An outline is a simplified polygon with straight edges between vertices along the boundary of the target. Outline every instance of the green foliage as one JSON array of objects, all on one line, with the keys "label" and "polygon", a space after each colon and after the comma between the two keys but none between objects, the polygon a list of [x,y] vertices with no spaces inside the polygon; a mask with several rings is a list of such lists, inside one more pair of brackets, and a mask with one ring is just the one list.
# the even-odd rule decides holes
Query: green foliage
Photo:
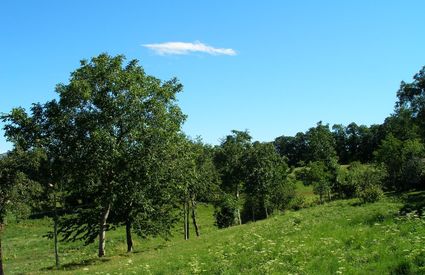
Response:
[{"label": "green foliage", "polygon": [[308,153],[306,161],[329,161],[333,159],[336,159],[335,142],[331,132],[330,133],[329,125],[323,125],[321,121],[318,122],[316,127],[310,128],[306,133],[306,137],[307,147]]},{"label": "green foliage", "polygon": [[382,139],[384,139],[387,135],[391,134],[395,137],[401,140],[411,140],[420,138],[420,134],[421,130],[417,122],[413,119],[413,115],[411,109],[396,109],[396,112],[387,118],[385,120],[381,127],[383,136]]},{"label": "green foliage", "polygon": [[331,192],[334,185],[336,181],[338,171],[338,167],[336,160],[332,160],[332,159],[327,162],[323,161],[319,161],[311,162],[305,167],[301,169],[296,172],[296,178],[304,183],[304,185],[312,185],[313,187],[314,193],[319,195],[321,202],[324,202],[325,195],[329,201],[331,198]]},{"label": "green foliage", "polygon": [[111,229],[123,223],[130,223],[140,236],[155,235],[169,232],[174,221],[176,185],[173,176],[176,161],[179,157],[177,147],[183,138],[180,129],[185,117],[176,103],[176,94],[182,91],[182,86],[175,78],[164,82],[154,77],[146,75],[135,59],[124,65],[124,57],[102,54],[87,61],[82,61],[80,67],[72,73],[68,84],[60,84],[55,88],[60,98],[46,103],[33,105],[30,116],[21,108],[13,109],[11,113],[3,118],[7,123],[5,129],[9,140],[26,152],[41,150],[45,155],[45,161],[40,163],[35,179],[47,187],[52,185],[56,191],[59,184],[69,213],[61,218],[60,229],[64,238],[71,240],[82,238],[88,243],[92,242],[101,231]]},{"label": "green foliage", "polygon": [[383,195],[382,186],[387,175],[386,170],[381,167],[370,165],[364,165],[358,162],[353,162],[347,170],[340,169],[337,182],[334,186],[334,191],[339,197],[346,198],[351,198],[358,197],[364,202],[374,202],[380,199]]},{"label": "green foliage", "polygon": [[267,217],[271,213],[276,210],[282,210],[286,208],[291,200],[294,196],[294,184],[288,180],[288,167],[286,163],[277,153],[271,143],[263,143],[255,142],[244,159],[244,165],[247,174],[245,180],[246,184],[245,191],[247,197],[245,205],[245,213],[249,213],[251,220]]},{"label": "green foliage", "polygon": [[421,126],[422,134],[424,129],[425,124],[425,103],[424,99],[425,93],[425,65],[418,73],[413,76],[413,82],[409,83],[402,81],[400,88],[397,93],[398,101],[396,106],[399,110],[406,109],[410,111],[412,116]]},{"label": "green foliage", "polygon": [[407,190],[411,188],[423,188],[423,181],[425,166],[423,159],[425,153],[424,146],[419,139],[411,139],[403,141],[398,139],[391,134],[389,134],[383,141],[379,148],[375,153],[376,160],[384,165],[384,166],[388,172],[387,180],[385,185],[387,189],[403,190]]},{"label": "green foliage", "polygon": [[216,148],[214,159],[214,163],[221,179],[221,183],[220,188],[225,192],[234,196],[236,201],[236,219],[234,220],[234,224],[241,224],[240,211],[239,207],[240,203],[240,196],[243,189],[246,175],[246,170],[244,166],[243,160],[251,146],[251,137],[247,131],[240,131],[232,130],[232,134],[223,139],[219,147]]},{"label": "green foliage", "polygon": [[357,193],[357,196],[361,199],[363,203],[368,203],[375,202],[379,200],[383,197],[383,193],[382,189],[379,185],[375,184],[366,184],[361,186]]},{"label": "green foliage", "polygon": [[7,213],[13,213],[15,217],[25,217],[29,215],[31,210],[31,206],[35,205],[41,191],[38,183],[30,179],[27,175],[31,172],[36,171],[39,162],[42,157],[39,151],[35,151],[28,155],[21,150],[17,149],[10,152],[4,157],[0,159],[0,226],[4,224]]},{"label": "green foliage", "polygon": [[300,132],[293,137],[289,136],[283,136],[277,137],[274,141],[274,145],[276,149],[280,156],[286,158],[290,166],[303,166],[301,162],[305,162],[307,158],[307,153],[308,153],[307,149],[306,136],[304,133]]},{"label": "green foliage", "polygon": [[219,228],[224,228],[229,227],[235,224],[238,218],[237,213],[238,206],[238,202],[235,197],[229,194],[224,193],[220,197],[215,203],[215,210],[214,214],[215,220],[215,225]]},{"label": "green foliage", "polygon": [[306,207],[307,205],[307,203],[305,197],[301,195],[295,195],[293,199],[291,201],[288,208],[296,211]]},{"label": "green foliage", "polygon": [[219,147],[217,148],[215,156],[215,164],[222,180],[222,189],[229,193],[236,193],[242,189],[242,185],[245,173],[242,161],[247,151],[251,146],[251,137],[247,131],[244,132],[233,130],[231,135],[226,136],[222,141]]}]

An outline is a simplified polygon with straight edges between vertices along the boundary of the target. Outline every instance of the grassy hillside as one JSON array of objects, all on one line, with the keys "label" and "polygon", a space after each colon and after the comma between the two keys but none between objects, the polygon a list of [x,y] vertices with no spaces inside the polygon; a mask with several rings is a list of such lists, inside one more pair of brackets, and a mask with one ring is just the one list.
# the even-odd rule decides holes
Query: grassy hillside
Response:
[{"label": "grassy hillside", "polygon": [[[27,273],[32,274],[46,273],[51,274],[186,274],[197,273],[220,274],[425,274],[425,218],[412,214],[400,216],[399,212],[405,205],[398,199],[387,198],[375,204],[358,205],[356,200],[337,201],[323,205],[275,216],[267,220],[221,230],[213,229],[212,207],[203,206],[200,213],[202,236],[186,241],[182,240],[182,232],[176,229],[176,236],[168,242],[159,239],[147,240],[137,240],[134,254],[124,253],[125,249],[124,231],[120,230],[108,234],[107,251],[108,257],[98,261],[96,255],[96,244],[82,248],[77,244],[61,244],[62,270],[53,270],[52,242],[40,237],[48,231],[50,224],[48,220],[28,221],[8,224],[4,240],[5,267],[7,274]],[[410,194],[419,202],[423,202],[425,193]]]}]

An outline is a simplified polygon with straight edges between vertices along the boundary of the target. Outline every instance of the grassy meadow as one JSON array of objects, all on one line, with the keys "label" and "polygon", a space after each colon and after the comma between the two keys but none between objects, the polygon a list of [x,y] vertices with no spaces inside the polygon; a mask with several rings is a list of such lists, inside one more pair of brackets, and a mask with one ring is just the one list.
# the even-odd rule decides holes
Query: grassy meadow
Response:
[{"label": "grassy meadow", "polygon": [[[62,267],[58,270],[54,269],[53,245],[52,241],[42,237],[51,228],[51,222],[47,219],[10,222],[7,227],[3,243],[4,256],[6,274],[197,274],[201,273],[208,274],[425,274],[425,218],[411,211],[418,205],[423,208],[425,192],[406,195],[402,198],[388,196],[376,203],[362,205],[356,200],[341,200],[296,211],[288,211],[265,220],[221,230],[215,229],[211,206],[203,205],[199,206],[199,218],[201,227],[201,238],[192,237],[187,241],[183,241],[183,231],[176,227],[173,237],[168,241],[157,238],[145,240],[135,239],[135,253],[125,253],[126,247],[124,229],[120,228],[107,234],[107,257],[99,260],[96,255],[96,243],[85,247],[80,243],[61,243],[60,250]],[[400,210],[405,210],[409,213],[400,215]]]}]

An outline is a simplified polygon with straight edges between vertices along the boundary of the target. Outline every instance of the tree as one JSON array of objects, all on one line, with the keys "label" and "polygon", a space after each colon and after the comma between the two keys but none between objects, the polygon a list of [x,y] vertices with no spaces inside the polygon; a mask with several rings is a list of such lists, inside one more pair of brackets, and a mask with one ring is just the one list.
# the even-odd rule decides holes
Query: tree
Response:
[{"label": "tree", "polygon": [[22,216],[28,215],[29,209],[28,201],[30,201],[32,195],[38,194],[39,190],[37,183],[27,178],[25,172],[28,170],[34,170],[38,166],[39,152],[35,151],[31,154],[26,154],[20,150],[16,149],[0,159],[0,275],[4,274],[2,259],[2,250],[1,248],[3,231],[6,223],[6,215],[9,211]]},{"label": "tree", "polygon": [[62,154],[64,146],[61,142],[60,135],[63,134],[58,128],[59,124],[58,110],[52,102],[45,105],[37,104],[32,104],[30,116],[27,114],[23,108],[14,108],[9,114],[2,116],[2,120],[7,123],[5,126],[5,136],[14,143],[15,147],[27,154],[33,155],[33,152],[38,152],[38,167],[35,167],[31,170],[26,169],[26,176],[30,179],[39,183],[43,189],[44,196],[40,198],[40,202],[37,210],[42,211],[53,212],[53,234],[54,244],[55,262],[57,269],[59,265],[58,238],[58,207],[62,186],[66,178],[66,154]]},{"label": "tree", "polygon": [[233,194],[235,198],[237,207],[235,210],[235,218],[236,216],[235,224],[242,224],[239,205],[240,203],[240,193],[243,188],[245,171],[243,165],[243,158],[248,149],[251,147],[251,137],[247,131],[240,131],[232,130],[232,135],[228,135],[221,143],[216,152],[215,159],[214,161],[221,178],[221,188],[227,193]]},{"label": "tree", "polygon": [[329,162],[321,161],[310,162],[306,167],[304,167],[296,172],[296,178],[301,181],[302,181],[304,185],[313,185],[314,193],[319,195],[320,201],[323,204],[325,195],[329,201],[331,198],[331,193],[333,186],[336,182],[338,171],[338,165],[335,159],[331,159]]},{"label": "tree", "polygon": [[395,137],[401,140],[415,139],[421,137],[421,131],[418,124],[414,118],[413,114],[411,109],[398,108],[395,113],[390,116],[386,118],[382,126],[382,135],[381,140],[382,140],[391,133]]},{"label": "tree", "polygon": [[[176,94],[182,90],[182,85],[175,79],[163,82],[154,77],[146,75],[135,59],[124,66],[124,57],[102,54],[89,61],[82,60],[81,67],[72,73],[69,84],[58,84],[55,91],[59,94],[59,101],[52,100],[42,107],[44,113],[56,115],[49,116],[48,144],[54,144],[67,158],[66,164],[67,178],[66,199],[74,208],[71,214],[61,217],[59,230],[67,240],[83,239],[88,243],[99,237],[99,257],[105,254],[105,232],[110,229],[108,221],[111,215],[113,224],[137,220],[140,234],[154,234],[170,228],[173,221],[168,214],[168,206],[172,205],[168,164],[175,149],[174,142],[180,134],[180,127],[185,118],[176,104]],[[118,215],[119,210],[125,209],[125,215]],[[35,127],[40,127],[40,123],[35,123]],[[155,200],[161,195],[161,199]]]},{"label": "tree", "polygon": [[340,163],[344,164],[348,163],[348,157],[347,138],[346,127],[340,124],[336,124],[332,126],[332,134],[334,138],[335,142],[335,149]]},{"label": "tree", "polygon": [[337,153],[338,159],[341,164],[348,164],[351,162],[359,161],[363,163],[369,162],[373,160],[373,153],[377,148],[384,136],[383,132],[384,128],[380,125],[372,125],[368,127],[364,125],[358,125],[353,122],[346,127],[340,124],[332,126],[333,132],[332,131],[335,141],[335,148]]},{"label": "tree", "polygon": [[334,190],[341,198],[352,198],[357,197],[361,199],[363,203],[376,201],[383,195],[382,188],[383,182],[386,176],[386,170],[379,166],[368,164],[362,164],[359,162],[352,162],[347,170],[340,169],[337,183],[334,188]]},{"label": "tree", "polygon": [[246,173],[245,180],[246,185],[245,190],[246,196],[245,213],[251,214],[251,220],[255,220],[264,217],[268,217],[274,210],[283,210],[294,196],[294,185],[288,179],[288,167],[285,161],[277,153],[274,147],[271,143],[266,143],[254,142],[253,147],[249,150],[244,158],[244,164]]},{"label": "tree", "polygon": [[213,162],[213,150],[210,146],[203,144],[201,139],[198,138],[192,141],[188,139],[180,146],[181,158],[178,158],[179,166],[178,170],[180,175],[179,179],[180,195],[183,206],[184,233],[185,239],[189,239],[189,221],[191,216],[193,225],[195,229],[196,236],[200,237],[200,231],[196,212],[198,200],[211,201],[217,192],[219,181],[219,177]]},{"label": "tree", "polygon": [[321,121],[318,122],[316,127],[312,127],[306,132],[306,136],[307,152],[308,152],[306,161],[324,161],[328,162],[332,159],[336,159],[335,141],[333,136],[329,129],[329,125],[323,125]]},{"label": "tree", "polygon": [[308,150],[307,145],[306,136],[303,132],[298,132],[294,137],[288,136],[281,136],[275,139],[274,144],[278,153],[283,157],[286,157],[290,166],[301,166],[307,161],[308,155]]},{"label": "tree", "polygon": [[424,158],[425,154],[425,149],[423,143],[418,139],[410,139],[403,141],[398,139],[391,134],[389,134],[382,142],[382,143],[376,152],[375,151],[376,160],[384,165],[388,173],[385,188],[392,190],[407,190],[413,188],[423,188],[425,168]]},{"label": "tree", "polygon": [[425,124],[425,65],[418,73],[413,76],[413,82],[409,83],[402,81],[399,89],[397,93],[398,101],[396,104],[396,110],[402,111],[407,110],[410,112],[411,116],[420,126],[422,136],[424,136]]}]

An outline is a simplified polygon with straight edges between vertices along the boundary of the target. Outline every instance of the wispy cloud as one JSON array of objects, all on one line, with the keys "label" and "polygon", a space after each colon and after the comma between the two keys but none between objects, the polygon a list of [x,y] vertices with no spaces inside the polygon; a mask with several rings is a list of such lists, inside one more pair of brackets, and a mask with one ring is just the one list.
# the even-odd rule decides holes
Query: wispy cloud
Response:
[{"label": "wispy cloud", "polygon": [[212,55],[236,55],[236,51],[230,48],[216,48],[205,44],[198,41],[193,43],[183,42],[170,42],[154,44],[147,44],[141,45],[154,51],[156,54],[163,55],[184,55],[196,52],[205,53]]}]

